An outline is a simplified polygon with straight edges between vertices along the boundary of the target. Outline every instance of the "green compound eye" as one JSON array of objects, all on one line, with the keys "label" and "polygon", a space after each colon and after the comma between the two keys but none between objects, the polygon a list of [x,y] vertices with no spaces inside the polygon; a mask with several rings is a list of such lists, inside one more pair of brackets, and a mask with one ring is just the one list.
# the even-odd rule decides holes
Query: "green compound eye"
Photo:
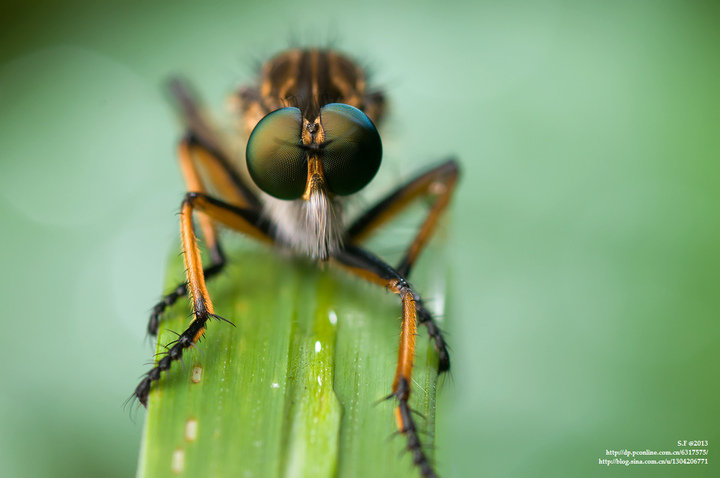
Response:
[{"label": "green compound eye", "polygon": [[272,112],[260,120],[253,130],[248,140],[246,151],[247,166],[251,177],[260,189],[276,198],[288,200],[297,199],[303,195],[305,188],[308,174],[306,153],[302,146],[301,136],[303,122],[300,109],[292,107],[287,107]]},{"label": "green compound eye", "polygon": [[357,192],[368,184],[376,174],[380,166],[382,155],[382,145],[379,133],[369,118],[357,108],[342,103],[334,103],[324,106],[320,111],[320,119],[325,135],[325,145],[322,159],[323,169],[330,190],[337,195],[347,195]]}]

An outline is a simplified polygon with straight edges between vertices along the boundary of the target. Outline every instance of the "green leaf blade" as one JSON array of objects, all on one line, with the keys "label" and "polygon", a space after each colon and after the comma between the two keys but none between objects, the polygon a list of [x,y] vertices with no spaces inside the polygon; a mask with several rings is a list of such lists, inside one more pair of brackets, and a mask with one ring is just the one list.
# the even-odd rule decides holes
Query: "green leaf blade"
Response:
[{"label": "green leaf blade", "polygon": [[[188,349],[181,364],[176,362],[151,391],[138,477],[206,476],[211,477],[353,477],[380,476],[418,477],[410,456],[402,456],[406,443],[403,437],[391,438],[396,431],[393,400],[379,401],[390,393],[396,364],[400,322],[400,302],[394,294],[353,277],[339,269],[320,270],[312,264],[288,260],[266,250],[246,247],[233,252],[233,264],[209,285],[216,312],[236,326],[213,320],[197,349]],[[420,428],[432,434],[434,427],[437,357],[421,327],[414,371],[411,406],[427,418],[418,418]],[[166,316],[159,338],[158,353],[188,325],[189,305],[182,300]],[[182,277],[183,264],[178,259],[171,264],[171,284]],[[424,438],[424,446],[432,447],[431,438]],[[203,376],[197,380],[198,366]]]}]

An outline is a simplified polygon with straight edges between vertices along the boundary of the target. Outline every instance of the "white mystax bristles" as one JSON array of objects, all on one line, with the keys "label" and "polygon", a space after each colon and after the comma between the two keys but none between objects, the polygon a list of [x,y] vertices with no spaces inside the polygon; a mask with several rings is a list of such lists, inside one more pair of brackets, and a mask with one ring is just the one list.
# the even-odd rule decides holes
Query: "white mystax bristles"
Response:
[{"label": "white mystax bristles", "polygon": [[314,259],[327,260],[342,248],[342,200],[337,197],[331,199],[319,188],[312,191],[307,201],[302,199],[291,201],[281,200],[266,196],[264,212],[276,226],[275,231],[276,238],[280,244],[289,247],[299,254],[308,256]]}]

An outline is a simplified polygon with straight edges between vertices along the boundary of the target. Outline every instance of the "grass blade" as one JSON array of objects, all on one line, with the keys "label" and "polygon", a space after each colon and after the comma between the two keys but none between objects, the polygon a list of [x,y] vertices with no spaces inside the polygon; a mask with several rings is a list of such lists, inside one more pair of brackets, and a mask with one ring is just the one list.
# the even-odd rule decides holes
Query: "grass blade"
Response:
[{"label": "grass blade", "polygon": [[[223,275],[211,282],[210,289],[217,312],[237,326],[213,320],[197,350],[192,348],[153,388],[150,397],[138,472],[139,477],[203,476],[214,477],[365,477],[369,476],[418,477],[409,455],[402,456],[406,441],[401,437],[390,438],[395,431],[392,400],[373,405],[390,392],[398,345],[400,305],[396,295],[351,277],[340,269],[319,270],[315,265],[283,259],[270,251],[247,247],[231,254],[232,263]],[[418,419],[421,428],[431,435],[434,429],[437,356],[424,337],[418,343],[411,405],[426,417]],[[158,353],[187,326],[189,307],[183,300],[169,312],[159,334]],[[444,299],[444,262],[434,253],[424,266],[440,268],[438,274],[420,274],[439,283],[439,288],[417,279],[420,292],[432,287]],[[182,260],[172,260],[169,283],[174,284],[182,275]],[[428,302],[439,299],[426,295]],[[432,445],[429,435],[424,444]]]}]

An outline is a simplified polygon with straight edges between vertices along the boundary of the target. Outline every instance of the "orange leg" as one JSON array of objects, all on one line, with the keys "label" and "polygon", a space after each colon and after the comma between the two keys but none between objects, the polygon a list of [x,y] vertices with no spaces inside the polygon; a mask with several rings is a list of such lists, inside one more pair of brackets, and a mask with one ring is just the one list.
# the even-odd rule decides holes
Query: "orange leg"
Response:
[{"label": "orange leg", "polygon": [[[397,215],[414,201],[430,196],[435,198],[415,238],[408,248],[403,259],[395,269],[402,277],[408,277],[411,269],[423,249],[431,237],[443,212],[447,208],[459,176],[459,170],[456,161],[450,160],[412,179],[389,194],[354,222],[348,229],[346,243],[359,244],[382,225]],[[444,372],[450,369],[450,360],[446,342],[439,327],[419,296],[415,295],[415,306],[418,322],[424,325],[439,355],[438,372]]]},{"label": "orange leg", "polygon": [[211,318],[226,320],[214,314],[213,305],[206,288],[200,254],[192,220],[194,212],[202,212],[212,221],[220,222],[240,232],[272,244],[273,240],[267,223],[262,221],[257,212],[231,205],[201,193],[187,193],[181,208],[181,242],[188,280],[187,289],[193,307],[193,319],[187,328],[170,347],[166,353],[145,376],[135,390],[134,395],[141,403],[146,406],[152,383],[159,380],[162,372],[169,370],[173,362],[181,358],[184,350],[194,345],[204,334],[207,322]]},{"label": "orange leg", "polygon": [[[237,206],[260,210],[260,203],[253,189],[232,165],[215,133],[215,128],[206,114],[199,99],[195,96],[190,86],[180,79],[175,78],[169,82],[168,89],[179,114],[188,131],[186,136],[179,145],[179,156],[180,168],[186,184],[186,191],[207,193],[204,177],[215,191],[228,202]],[[199,213],[198,218],[204,239],[210,251],[211,263],[203,271],[204,278],[210,278],[220,273],[224,267],[226,260],[219,243],[214,225],[207,217]],[[166,295],[154,307],[148,323],[148,333],[152,336],[156,336],[162,315],[166,309],[188,293],[187,282],[182,282]]]},{"label": "orange leg", "polygon": [[[259,208],[260,204],[256,194],[256,190],[236,169],[215,133],[216,129],[206,115],[199,99],[194,95],[191,87],[182,80],[175,78],[169,82],[169,90],[182,120],[188,130],[186,142],[193,153],[200,156],[198,160],[206,171],[210,181],[218,190],[218,194],[228,202],[242,207]],[[189,175],[185,174],[185,168],[182,164],[183,160],[181,156],[181,166],[188,186],[187,191],[207,192],[204,188],[200,189],[190,188],[188,182]]]},{"label": "orange leg", "polygon": [[420,470],[423,477],[437,477],[428,457],[423,450],[419,437],[418,429],[413,418],[409,403],[411,391],[413,361],[415,352],[415,338],[417,330],[417,307],[419,296],[411,287],[404,277],[383,261],[365,250],[355,246],[350,246],[345,249],[334,259],[353,273],[365,279],[386,287],[393,292],[399,295],[402,305],[402,323],[397,366],[391,393],[387,398],[394,398],[398,401],[395,413],[398,431],[407,438],[407,449],[412,453],[414,463]]},{"label": "orange leg", "polygon": [[457,163],[453,160],[449,160],[403,184],[385,197],[352,224],[348,229],[346,243],[359,244],[386,222],[392,219],[414,201],[430,196],[434,196],[434,200],[427,215],[414,240],[409,246],[403,259],[396,270],[404,276],[409,276],[410,269],[429,240],[436,227],[439,218],[448,205],[457,182],[459,171]]},{"label": "orange leg", "polygon": [[[159,303],[155,307],[148,326],[149,334],[157,334],[161,314],[179,298],[187,294],[191,297],[194,318],[187,328],[169,348],[167,352],[144,377],[133,394],[146,407],[152,383],[158,380],[163,372],[169,370],[173,362],[181,358],[184,350],[195,344],[204,334],[207,321],[211,318],[225,320],[215,314],[205,283],[205,277],[218,274],[226,262],[217,237],[216,221],[224,223],[230,227],[267,242],[273,242],[267,226],[259,218],[260,203],[258,199],[220,151],[210,127],[205,123],[198,103],[182,83],[175,81],[170,87],[190,132],[179,144],[179,161],[188,192],[181,208],[181,242],[187,274],[187,282],[179,285]],[[193,225],[193,217],[196,210],[203,237],[210,250],[212,264],[204,270]],[[227,198],[228,203],[208,197],[205,177],[217,192]]]},{"label": "orange leg", "polygon": [[[219,153],[203,143],[196,137],[191,135],[181,141],[178,150],[180,167],[188,191],[206,193],[207,189],[203,180],[202,170],[214,189],[231,204],[251,208],[259,208],[259,203],[257,199],[237,173],[229,166],[226,159]],[[198,214],[197,218],[203,234],[203,238],[209,247],[211,263],[203,271],[202,276],[209,278],[219,274],[225,265],[226,260],[219,242],[215,225],[211,219],[203,214]],[[148,333],[152,336],[156,335],[162,315],[169,306],[188,293],[186,282],[179,284],[159,302],[154,306],[148,325]]]}]

